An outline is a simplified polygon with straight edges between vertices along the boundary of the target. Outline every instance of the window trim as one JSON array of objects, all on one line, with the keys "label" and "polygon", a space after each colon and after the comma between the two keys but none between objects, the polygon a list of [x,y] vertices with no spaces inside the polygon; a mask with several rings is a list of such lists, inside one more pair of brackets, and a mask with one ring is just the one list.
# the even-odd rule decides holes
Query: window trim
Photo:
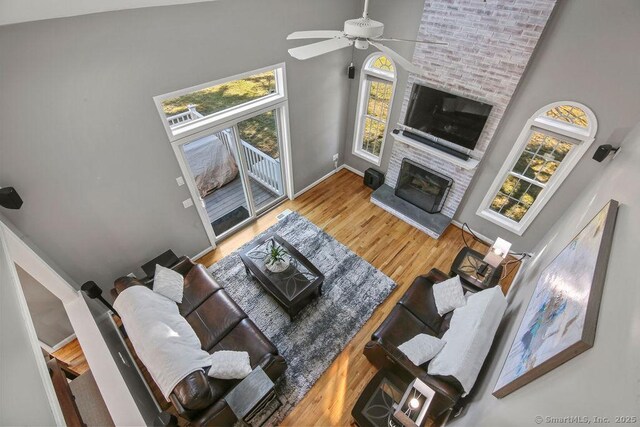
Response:
[{"label": "window trim", "polygon": [[[475,214],[518,235],[522,235],[552,197],[594,141],[597,130],[597,120],[592,110],[583,104],[572,101],[560,101],[546,105],[535,112],[526,123],[511,151],[501,167],[478,209]],[[519,222],[514,221],[491,210],[490,205],[527,145],[531,133],[537,130],[551,134],[556,134],[567,142],[575,144],[574,148],[569,152],[551,178],[543,187],[539,195]],[[570,105],[582,109],[588,117],[588,127],[583,129],[551,119],[545,117],[545,112],[562,105]]]},{"label": "window trim", "polygon": [[[273,65],[193,86],[153,97],[157,109],[170,142],[173,142],[192,135],[206,129],[212,128],[240,117],[251,115],[256,112],[279,104],[288,99],[286,80],[286,65],[285,62]],[[190,122],[172,130],[166,118],[162,105],[163,101],[215,86],[246,78],[256,74],[262,73],[274,70],[276,82],[276,92],[238,106],[226,109]]]},{"label": "window trim", "polygon": [[[397,80],[397,67],[394,61],[380,52],[376,52],[369,55],[365,60],[360,75],[359,91],[357,104],[356,117],[354,136],[352,147],[352,154],[365,160],[377,166],[380,166],[388,133],[388,128],[394,99]],[[379,156],[375,156],[362,148],[362,140],[364,132],[364,125],[367,115],[368,98],[370,93],[371,82],[377,80],[375,79],[391,83],[392,85],[387,117],[385,123],[385,130],[381,144]],[[367,66],[376,60],[374,58],[383,56],[393,64],[394,72],[393,74],[381,70],[377,71]]]}]

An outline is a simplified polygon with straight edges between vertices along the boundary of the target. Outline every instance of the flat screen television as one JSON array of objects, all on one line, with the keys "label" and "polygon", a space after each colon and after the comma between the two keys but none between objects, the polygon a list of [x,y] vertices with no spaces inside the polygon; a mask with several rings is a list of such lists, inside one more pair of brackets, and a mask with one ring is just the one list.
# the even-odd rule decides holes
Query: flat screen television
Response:
[{"label": "flat screen television", "polygon": [[409,128],[430,139],[434,139],[438,142],[445,141],[465,149],[474,150],[489,115],[492,109],[491,105],[448,93],[418,84],[413,85],[404,125]]}]

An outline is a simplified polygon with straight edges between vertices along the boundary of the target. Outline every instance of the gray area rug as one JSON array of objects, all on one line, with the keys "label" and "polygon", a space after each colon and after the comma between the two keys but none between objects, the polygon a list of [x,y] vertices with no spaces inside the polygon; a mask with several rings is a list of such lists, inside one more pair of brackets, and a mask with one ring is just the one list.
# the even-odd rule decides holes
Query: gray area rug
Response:
[{"label": "gray area rug", "polygon": [[278,385],[278,394],[283,404],[268,421],[267,426],[279,423],[303,397],[357,332],[370,317],[377,306],[384,301],[396,285],[392,280],[298,213],[292,212],[255,239],[268,232],[276,233],[289,242],[312,262],[325,276],[322,296],[316,299],[300,312],[292,322],[287,313],[264,291],[258,282],[248,277],[237,250],[209,268],[211,273],[278,349],[289,364],[284,378]]}]

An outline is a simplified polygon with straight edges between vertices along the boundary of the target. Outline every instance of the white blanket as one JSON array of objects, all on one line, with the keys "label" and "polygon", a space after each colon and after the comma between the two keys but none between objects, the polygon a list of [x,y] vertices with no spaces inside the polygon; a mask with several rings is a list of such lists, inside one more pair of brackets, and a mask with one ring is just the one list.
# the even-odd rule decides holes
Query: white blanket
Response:
[{"label": "white blanket", "polygon": [[116,299],[114,307],[119,313],[131,342],[139,358],[143,363],[158,386],[163,395],[167,398],[176,385],[190,373],[211,365],[210,356],[206,351],[202,350],[200,341],[192,328],[180,314],[176,303],[144,286],[132,286],[123,291]]},{"label": "white blanket", "polygon": [[466,306],[455,309],[449,328],[442,338],[445,343],[443,349],[429,362],[428,373],[432,375],[454,376],[464,388],[464,397],[472,388],[488,353],[507,306],[506,300],[500,288],[496,286],[469,296]]}]

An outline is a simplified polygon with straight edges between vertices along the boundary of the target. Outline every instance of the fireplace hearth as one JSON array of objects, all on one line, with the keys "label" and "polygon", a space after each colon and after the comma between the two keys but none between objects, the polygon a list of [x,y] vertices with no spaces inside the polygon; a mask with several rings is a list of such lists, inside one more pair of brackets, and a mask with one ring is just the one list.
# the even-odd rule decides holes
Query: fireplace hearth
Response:
[{"label": "fireplace hearth", "polygon": [[450,189],[453,183],[452,179],[435,171],[425,167],[407,158],[403,158],[401,167],[395,190],[396,196],[427,212],[433,214],[441,212],[443,206]]}]

